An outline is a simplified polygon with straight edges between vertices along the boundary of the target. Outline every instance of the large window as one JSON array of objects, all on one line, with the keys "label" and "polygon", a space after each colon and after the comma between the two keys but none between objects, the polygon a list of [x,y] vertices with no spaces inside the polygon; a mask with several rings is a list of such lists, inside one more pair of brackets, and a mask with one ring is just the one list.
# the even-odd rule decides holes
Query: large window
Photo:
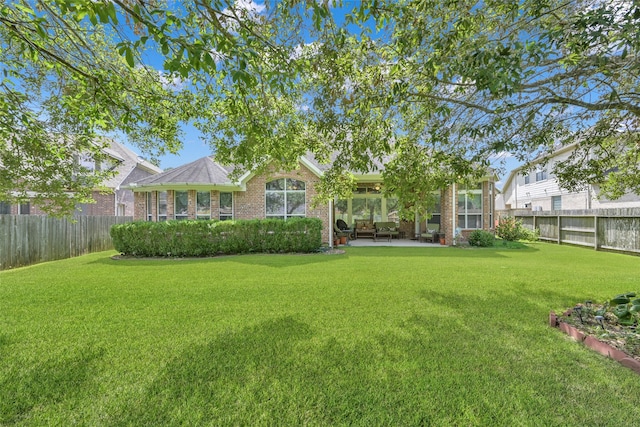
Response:
[{"label": "large window", "polygon": [[158,191],[157,194],[157,203],[158,221],[166,221],[167,219],[167,192],[165,191]]},{"label": "large window", "polygon": [[547,171],[545,170],[540,170],[536,172],[536,181],[542,181],[547,179]]},{"label": "large window", "polygon": [[458,227],[464,229],[482,229],[482,185],[480,184],[474,187],[461,187],[458,193],[458,201],[457,205],[458,213]]},{"label": "large window", "polygon": [[183,220],[188,219],[188,191],[174,191],[174,215],[176,220]]},{"label": "large window", "polygon": [[233,219],[233,193],[229,192],[221,192],[220,197],[219,220],[229,220]]},{"label": "large window", "polygon": [[355,220],[365,220],[373,222],[380,221],[392,221],[399,222],[398,209],[399,211],[398,200],[395,198],[384,198],[379,185],[368,187],[359,187],[355,190],[351,199],[340,199],[335,202],[335,219],[342,219],[348,224],[354,224]]},{"label": "large window", "polygon": [[287,177],[267,182],[265,195],[266,199],[266,218],[276,218],[285,219],[293,217],[305,217],[306,211],[306,191],[305,182]]},{"label": "large window", "polygon": [[0,214],[10,214],[11,212],[11,205],[7,202],[0,201]]},{"label": "large window", "polygon": [[205,192],[197,192],[196,197],[196,219],[211,219],[211,195],[209,191]]}]

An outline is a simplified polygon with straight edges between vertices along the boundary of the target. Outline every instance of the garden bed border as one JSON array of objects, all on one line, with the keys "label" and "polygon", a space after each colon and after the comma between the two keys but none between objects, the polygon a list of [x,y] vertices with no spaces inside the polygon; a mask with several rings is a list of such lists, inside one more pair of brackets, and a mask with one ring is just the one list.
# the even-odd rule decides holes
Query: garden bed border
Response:
[{"label": "garden bed border", "polygon": [[613,347],[608,344],[603,342],[592,336],[587,335],[573,326],[565,322],[560,321],[554,311],[550,311],[549,318],[549,324],[551,327],[558,328],[577,342],[582,343],[589,348],[599,353],[604,356],[615,360],[624,366],[630,369],[640,375],[640,361],[633,358],[624,352]]}]

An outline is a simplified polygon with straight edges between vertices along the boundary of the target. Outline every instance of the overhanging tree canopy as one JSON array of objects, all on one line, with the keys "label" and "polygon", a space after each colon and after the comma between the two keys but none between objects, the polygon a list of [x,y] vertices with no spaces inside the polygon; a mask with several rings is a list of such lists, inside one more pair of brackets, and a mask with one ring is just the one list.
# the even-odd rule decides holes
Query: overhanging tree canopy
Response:
[{"label": "overhanging tree canopy", "polygon": [[[258,170],[267,160],[291,168],[301,154],[311,151],[321,160],[338,153],[323,186],[326,194],[343,193],[350,180],[344,170],[367,172],[374,156],[391,159],[385,177],[400,197],[401,205],[424,210],[413,196],[464,177],[474,177],[495,153],[510,152],[525,160],[538,156],[565,142],[582,141],[576,155],[556,171],[568,187],[598,180],[612,196],[629,189],[640,192],[638,157],[639,78],[640,10],[632,1],[433,1],[367,0],[348,11],[349,3],[293,0],[256,4],[250,1],[197,0],[170,7],[160,1],[25,0],[8,2],[0,8],[1,65],[4,71],[0,109],[0,195],[27,188],[26,183],[48,175],[35,190],[51,196],[64,190],[86,196],[89,183],[99,182],[95,176],[79,185],[68,154],[90,148],[95,133],[121,131],[144,150],[178,150],[180,122],[195,123],[221,160]],[[54,171],[34,166],[33,157],[46,158]]]}]

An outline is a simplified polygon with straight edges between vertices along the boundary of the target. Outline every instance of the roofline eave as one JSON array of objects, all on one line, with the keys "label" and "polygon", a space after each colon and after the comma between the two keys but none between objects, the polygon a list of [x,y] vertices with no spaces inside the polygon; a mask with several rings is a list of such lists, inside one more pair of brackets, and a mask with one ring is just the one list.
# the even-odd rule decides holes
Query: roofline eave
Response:
[{"label": "roofline eave", "polygon": [[194,183],[184,182],[182,183],[164,183],[142,184],[138,184],[134,183],[120,187],[123,189],[128,189],[137,192],[159,191],[172,190],[204,190],[209,191],[213,190],[222,191],[246,191],[246,185],[242,184],[222,184],[200,183]]}]

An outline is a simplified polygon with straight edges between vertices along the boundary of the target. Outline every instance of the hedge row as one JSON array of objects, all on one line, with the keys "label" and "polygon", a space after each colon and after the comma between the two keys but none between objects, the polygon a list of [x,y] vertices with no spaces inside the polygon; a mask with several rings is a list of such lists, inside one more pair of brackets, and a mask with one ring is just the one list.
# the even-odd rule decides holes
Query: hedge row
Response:
[{"label": "hedge row", "polygon": [[110,233],[115,249],[125,255],[145,257],[197,257],[212,256],[221,254],[311,252],[317,251],[321,246],[322,221],[316,218],[294,218],[286,221],[273,219],[257,220],[217,221],[180,221],[150,222],[142,221],[115,225],[111,228]]}]

